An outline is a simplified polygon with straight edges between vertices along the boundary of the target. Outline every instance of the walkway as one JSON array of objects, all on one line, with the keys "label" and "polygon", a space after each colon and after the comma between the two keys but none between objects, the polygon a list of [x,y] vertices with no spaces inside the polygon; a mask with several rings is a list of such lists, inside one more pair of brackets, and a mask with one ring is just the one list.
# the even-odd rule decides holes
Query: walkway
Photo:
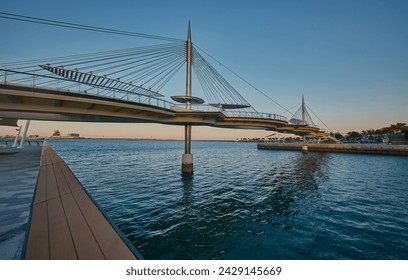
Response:
[{"label": "walkway", "polygon": [[[402,156],[408,156],[408,145],[395,145],[373,144],[343,144],[307,143],[308,151],[313,152],[345,153],[358,154],[370,154]],[[302,151],[302,143],[265,143],[259,142],[257,146],[258,149],[281,150],[293,150]]]},{"label": "walkway", "polygon": [[137,252],[125,237],[122,238],[97,207],[68,167],[49,145],[45,144],[42,152],[40,172],[38,178],[32,212],[31,226],[25,255],[25,259],[90,259],[94,260],[101,259],[136,259]]},{"label": "walkway", "polygon": [[22,149],[0,147],[0,259],[21,259],[23,250],[25,237],[29,226],[30,207],[33,199],[35,187],[40,166],[41,147],[35,146],[31,147],[25,147]]}]

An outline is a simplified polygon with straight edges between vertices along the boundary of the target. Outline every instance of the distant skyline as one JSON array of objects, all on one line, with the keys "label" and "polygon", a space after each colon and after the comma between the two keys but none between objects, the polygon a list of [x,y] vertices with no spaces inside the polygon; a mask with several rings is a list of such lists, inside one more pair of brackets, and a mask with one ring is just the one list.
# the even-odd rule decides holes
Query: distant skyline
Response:
[{"label": "distant skyline", "polygon": [[[65,1],[27,1],[17,0],[0,2],[0,11],[42,18],[184,39],[187,32],[187,23],[191,21],[193,42],[276,101],[294,112],[304,93],[307,104],[330,129],[335,132],[381,128],[397,122],[408,122],[408,19],[408,1],[362,1],[160,1],[156,0],[122,1]],[[34,59],[158,44],[162,41],[83,31],[9,20],[0,18],[2,45],[0,63]],[[32,121],[29,134],[51,135],[53,130],[59,129],[63,135],[76,131],[85,137],[118,137],[183,139],[183,127],[154,124],[110,124],[46,122]],[[290,117],[284,110],[232,75],[214,61],[207,57],[214,67],[260,112],[276,113]],[[267,136],[269,131],[260,131],[199,127],[193,127],[193,139],[229,139]],[[185,83],[182,79],[174,83],[180,85],[162,88],[167,100],[172,95],[184,94]],[[15,128],[0,127],[0,135],[15,134]],[[193,95],[200,92],[196,83],[193,87]],[[325,128],[316,117],[311,115],[315,122]]]}]

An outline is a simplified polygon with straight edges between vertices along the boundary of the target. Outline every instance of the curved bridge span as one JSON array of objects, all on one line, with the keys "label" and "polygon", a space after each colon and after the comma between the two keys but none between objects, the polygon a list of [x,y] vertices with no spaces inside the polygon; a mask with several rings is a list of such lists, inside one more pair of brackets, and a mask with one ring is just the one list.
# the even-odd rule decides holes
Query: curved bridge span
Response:
[{"label": "curved bridge span", "polygon": [[9,119],[22,119],[56,121],[101,122],[134,123],[157,123],[171,125],[182,125],[211,126],[225,128],[252,129],[258,129],[293,133],[299,135],[307,135],[326,136],[327,134],[314,127],[290,124],[286,118],[275,114],[244,112],[238,113],[225,111],[221,109],[207,105],[190,105],[189,107],[155,98],[139,98],[139,100],[118,99],[114,98],[87,94],[83,92],[76,92],[50,89],[3,83],[0,86],[0,118]]}]

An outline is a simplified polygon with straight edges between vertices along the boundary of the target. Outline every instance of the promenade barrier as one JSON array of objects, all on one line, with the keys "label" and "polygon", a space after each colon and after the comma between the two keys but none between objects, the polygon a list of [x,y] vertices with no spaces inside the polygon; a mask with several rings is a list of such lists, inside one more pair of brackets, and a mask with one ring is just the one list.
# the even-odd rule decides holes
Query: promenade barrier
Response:
[{"label": "promenade barrier", "polygon": [[[308,151],[315,152],[347,153],[360,154],[372,154],[391,155],[395,155],[408,156],[408,145],[397,145],[375,144],[343,144],[307,143]],[[257,144],[258,149],[281,150],[291,150],[302,151],[302,143],[261,143],[261,142]]]}]

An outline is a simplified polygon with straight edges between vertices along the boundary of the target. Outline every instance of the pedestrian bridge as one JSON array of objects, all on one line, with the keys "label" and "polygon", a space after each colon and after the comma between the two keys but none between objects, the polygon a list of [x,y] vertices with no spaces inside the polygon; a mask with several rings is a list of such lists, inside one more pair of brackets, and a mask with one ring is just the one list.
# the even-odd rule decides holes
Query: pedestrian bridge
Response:
[{"label": "pedestrian bridge", "polygon": [[[302,116],[294,114],[291,119],[275,114],[258,112],[207,60],[201,53],[200,48],[192,43],[190,26],[189,24],[187,40],[171,39],[169,43],[101,52],[0,64],[0,119],[20,119],[62,121],[103,122],[158,123],[172,125],[202,125],[229,128],[261,129],[305,135],[324,135],[324,131],[320,130],[313,122],[303,106]],[[186,68],[186,95],[164,96],[163,89],[184,65]],[[199,87],[193,89],[196,96],[192,95],[193,72]]]},{"label": "pedestrian bridge", "polygon": [[[314,124],[306,109],[303,97],[301,107],[289,120],[283,116],[271,113],[260,113],[209,63],[201,53],[199,47],[192,43],[189,23],[187,40],[170,39],[171,43],[78,55],[0,64],[0,124],[16,124],[18,119],[54,121],[126,123],[158,123],[168,125],[185,125],[185,151],[182,162],[182,174],[192,174],[191,133],[191,126],[210,126],[224,128],[247,129],[258,129],[290,133],[303,136],[305,144],[307,136],[323,137],[328,135]],[[186,66],[185,95],[174,95],[167,99],[162,90],[184,65]],[[199,86],[195,90],[201,97],[192,95],[193,72]]]},{"label": "pedestrian bridge", "polygon": [[54,89],[8,83],[3,81],[0,85],[0,118],[5,120],[16,119],[23,119],[53,121],[103,122],[140,123],[158,123],[170,125],[200,125],[226,128],[257,129],[271,130],[283,132],[289,132],[299,135],[309,134],[314,135],[323,134],[318,128],[314,127],[291,125],[284,116],[266,113],[229,111],[209,105],[190,105],[189,109],[186,104],[177,104],[153,97],[138,96],[135,100],[128,97],[100,96],[78,91]]}]

